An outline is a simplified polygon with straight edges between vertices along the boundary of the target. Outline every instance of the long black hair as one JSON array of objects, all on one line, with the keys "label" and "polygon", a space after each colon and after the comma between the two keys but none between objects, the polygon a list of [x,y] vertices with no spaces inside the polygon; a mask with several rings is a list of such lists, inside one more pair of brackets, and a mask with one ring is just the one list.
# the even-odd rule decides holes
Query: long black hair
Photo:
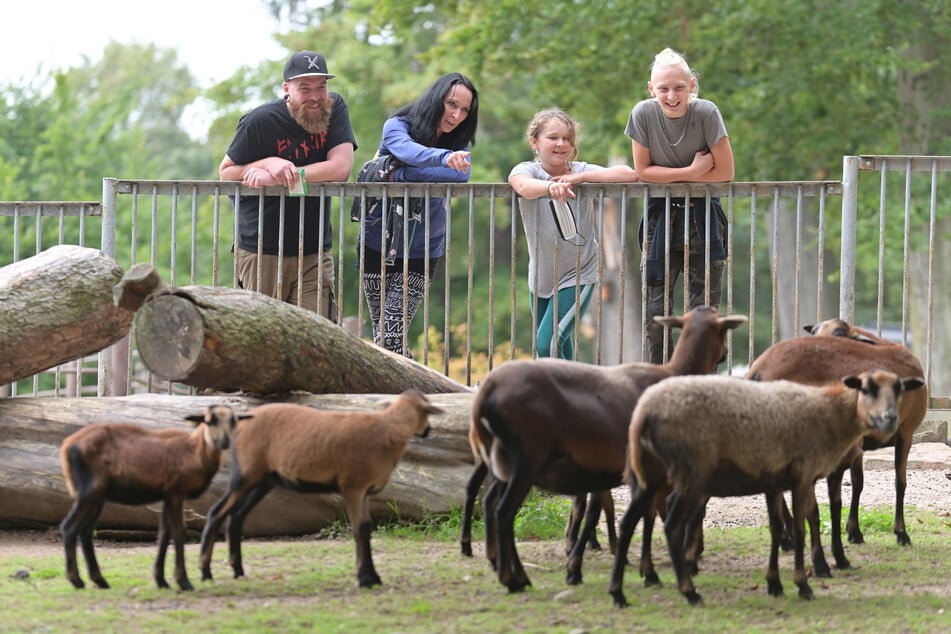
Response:
[{"label": "long black hair", "polygon": [[[441,76],[416,100],[396,112],[393,116],[400,117],[407,121],[411,138],[420,144],[456,151],[475,144],[475,136],[478,120],[478,93],[472,81],[460,73],[454,72]],[[472,101],[467,118],[451,132],[437,137],[436,133],[444,113],[444,100],[455,85],[462,85],[472,92]]]}]

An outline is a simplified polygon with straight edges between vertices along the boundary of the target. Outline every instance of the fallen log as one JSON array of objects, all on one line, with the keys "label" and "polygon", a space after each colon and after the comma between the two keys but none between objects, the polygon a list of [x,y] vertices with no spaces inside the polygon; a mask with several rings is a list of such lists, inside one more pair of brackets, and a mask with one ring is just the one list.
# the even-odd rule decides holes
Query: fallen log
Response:
[{"label": "fallen log", "polygon": [[[200,413],[207,404],[227,403],[241,413],[266,402],[262,399],[231,395],[183,396],[144,394],[135,396],[94,398],[22,397],[0,399],[0,529],[21,528],[48,528],[57,526],[71,506],[59,463],[59,447],[64,438],[85,425],[109,421],[132,422],[152,428],[192,428],[183,420],[187,414]],[[429,398],[447,414],[430,417],[432,431],[426,439],[413,438],[383,492],[371,498],[371,513],[374,521],[402,519],[416,521],[430,514],[443,514],[462,505],[465,485],[473,465],[467,438],[472,393],[432,394]],[[346,517],[339,496],[295,493],[274,488],[248,517],[245,527],[246,536],[301,535],[315,533]],[[155,533],[162,504],[138,507],[107,503],[97,529]],[[393,395],[314,395],[297,393],[281,400],[328,409],[370,409],[390,399]],[[189,530],[200,532],[208,508],[226,491],[231,459],[226,452],[220,469],[208,491],[197,499],[186,501],[186,518]]]},{"label": "fallen log", "polygon": [[129,332],[134,313],[113,303],[113,288],[123,276],[122,269],[113,259],[96,249],[70,245],[58,245],[27,259],[0,268],[0,386],[99,351],[118,341]]},{"label": "fallen log", "polygon": [[398,393],[413,386],[426,393],[464,392],[470,389],[425,366],[364,341],[317,314],[255,292],[238,289],[202,286],[168,287],[160,282],[150,264],[138,264],[128,271],[115,289],[116,304],[135,311],[135,342],[144,365],[159,377],[203,389],[269,394],[298,390],[314,393]]}]

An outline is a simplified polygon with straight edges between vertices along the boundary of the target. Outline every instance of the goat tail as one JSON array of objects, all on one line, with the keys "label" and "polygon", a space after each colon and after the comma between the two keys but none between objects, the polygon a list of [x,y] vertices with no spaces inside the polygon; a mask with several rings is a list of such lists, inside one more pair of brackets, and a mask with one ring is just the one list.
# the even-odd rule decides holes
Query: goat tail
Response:
[{"label": "goat tail", "polygon": [[637,406],[634,411],[629,429],[629,462],[626,476],[631,484],[636,481],[637,486],[642,489],[647,488],[647,476],[644,463],[645,457],[645,443],[649,445],[649,439],[644,435],[647,430],[646,415]]},{"label": "goat tail", "polygon": [[77,480],[86,469],[85,465],[82,460],[81,452],[74,444],[64,445],[61,450],[60,455],[60,461],[68,493],[71,498],[77,497],[78,485]]}]

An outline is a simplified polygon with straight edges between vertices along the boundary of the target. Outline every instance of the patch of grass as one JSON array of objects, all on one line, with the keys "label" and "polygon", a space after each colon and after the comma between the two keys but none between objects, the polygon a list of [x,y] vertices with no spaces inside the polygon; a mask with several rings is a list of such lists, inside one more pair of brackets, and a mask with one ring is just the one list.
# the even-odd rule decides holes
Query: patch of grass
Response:
[{"label": "patch of grass", "polygon": [[[663,587],[644,588],[635,566],[627,569],[624,586],[630,606],[623,610],[613,608],[607,590],[613,558],[606,552],[586,552],[582,586],[565,585],[562,534],[564,517],[555,521],[556,536],[544,539],[519,538],[518,549],[533,584],[525,593],[509,595],[483,557],[479,541],[474,558],[461,557],[456,546],[457,533],[436,537],[435,519],[411,539],[384,527],[373,533],[374,560],[385,585],[368,590],[356,589],[353,538],[302,538],[290,540],[245,540],[243,549],[247,579],[232,579],[225,546],[219,543],[213,562],[215,582],[199,582],[196,543],[188,544],[186,557],[195,592],[155,589],[151,574],[154,547],[128,548],[104,541],[98,544],[100,563],[113,589],[75,591],[64,578],[61,553],[33,558],[7,558],[0,562],[0,604],[4,605],[0,630],[7,632],[140,632],[147,634],[172,631],[257,632],[572,632],[660,631],[669,632],[722,631],[765,632],[864,631],[951,632],[951,581],[945,571],[951,542],[951,520],[946,516],[910,508],[905,512],[913,531],[914,546],[898,547],[889,531],[871,533],[865,545],[846,545],[854,569],[834,572],[834,579],[809,579],[817,599],[801,601],[792,582],[792,556],[784,554],[779,562],[786,598],[768,597],[764,581],[770,537],[766,528],[709,529],[705,535],[706,550],[695,582],[705,605],[691,608],[677,591],[661,531],[656,531],[652,548]],[[562,504],[555,498],[543,496],[531,504],[549,510]],[[640,537],[637,533],[629,555],[636,560]],[[28,570],[27,579],[15,579],[15,571]]]}]

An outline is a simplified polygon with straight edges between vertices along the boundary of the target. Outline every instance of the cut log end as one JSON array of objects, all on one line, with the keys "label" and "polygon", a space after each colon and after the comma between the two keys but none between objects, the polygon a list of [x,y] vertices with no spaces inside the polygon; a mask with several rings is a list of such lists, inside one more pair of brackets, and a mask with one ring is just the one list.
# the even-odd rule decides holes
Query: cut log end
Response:
[{"label": "cut log end", "polygon": [[132,312],[138,310],[149,295],[166,287],[159,277],[152,263],[141,263],[133,266],[123,275],[121,280],[113,289],[113,297],[116,305]]},{"label": "cut log end", "polygon": [[175,381],[188,376],[198,363],[204,342],[204,324],[199,310],[189,300],[173,295],[162,295],[144,303],[137,313],[135,328],[136,345],[143,360],[148,368],[162,378]]}]

